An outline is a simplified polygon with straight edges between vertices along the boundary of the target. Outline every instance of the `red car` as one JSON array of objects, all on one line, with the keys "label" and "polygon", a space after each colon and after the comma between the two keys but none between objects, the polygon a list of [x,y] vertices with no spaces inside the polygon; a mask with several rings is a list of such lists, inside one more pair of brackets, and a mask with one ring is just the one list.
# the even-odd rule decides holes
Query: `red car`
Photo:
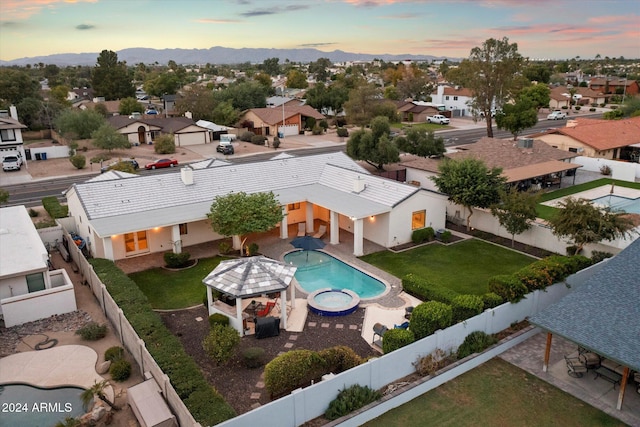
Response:
[{"label": "red car", "polygon": [[178,161],[174,159],[159,159],[155,161],[147,164],[146,163],[145,168],[147,170],[160,168],[173,167],[178,165]]}]

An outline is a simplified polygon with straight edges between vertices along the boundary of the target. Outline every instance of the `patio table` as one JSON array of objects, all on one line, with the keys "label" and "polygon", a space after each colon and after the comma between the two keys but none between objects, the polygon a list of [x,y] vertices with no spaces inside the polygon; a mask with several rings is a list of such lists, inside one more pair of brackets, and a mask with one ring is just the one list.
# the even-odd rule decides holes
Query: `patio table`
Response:
[{"label": "patio table", "polygon": [[622,377],[621,375],[605,367],[600,367],[595,370],[595,375],[594,379],[600,377],[612,383],[615,390],[616,384],[620,384]]}]

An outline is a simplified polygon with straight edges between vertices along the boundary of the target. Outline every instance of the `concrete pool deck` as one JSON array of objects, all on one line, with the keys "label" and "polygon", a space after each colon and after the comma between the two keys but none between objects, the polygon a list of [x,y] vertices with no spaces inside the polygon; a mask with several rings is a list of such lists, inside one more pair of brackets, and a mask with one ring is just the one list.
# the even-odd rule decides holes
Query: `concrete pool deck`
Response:
[{"label": "concrete pool deck", "polygon": [[640,198],[640,190],[619,186],[613,186],[613,193],[611,185],[604,185],[599,187],[562,197],[545,202],[541,204],[548,206],[556,207],[558,203],[565,200],[566,198],[571,197],[575,199],[583,199],[592,200],[609,195],[613,195],[633,199]]},{"label": "concrete pool deck", "polygon": [[[22,383],[43,388],[51,388],[67,386],[74,386],[86,389],[92,387],[96,382],[100,382],[105,379],[96,372],[95,368],[98,357],[97,353],[89,347],[80,345],[64,345],[45,350],[23,352],[7,356],[0,360],[0,384]],[[105,394],[110,401],[114,402],[114,395],[113,386],[105,388]]]}]

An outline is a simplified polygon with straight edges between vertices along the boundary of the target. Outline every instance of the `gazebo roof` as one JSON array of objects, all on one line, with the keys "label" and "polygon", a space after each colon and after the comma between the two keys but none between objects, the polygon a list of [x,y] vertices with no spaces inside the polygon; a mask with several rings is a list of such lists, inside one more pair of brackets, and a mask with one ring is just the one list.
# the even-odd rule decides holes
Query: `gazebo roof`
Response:
[{"label": "gazebo roof", "polygon": [[294,277],[297,267],[262,256],[254,256],[223,261],[210,273],[203,280],[204,284],[221,292],[237,298],[243,298],[268,293],[286,290]]},{"label": "gazebo roof", "polygon": [[563,298],[530,318],[530,322],[550,332],[554,333],[634,370],[640,371],[640,239],[636,239],[632,244],[613,258],[599,271],[594,274],[585,283]]}]

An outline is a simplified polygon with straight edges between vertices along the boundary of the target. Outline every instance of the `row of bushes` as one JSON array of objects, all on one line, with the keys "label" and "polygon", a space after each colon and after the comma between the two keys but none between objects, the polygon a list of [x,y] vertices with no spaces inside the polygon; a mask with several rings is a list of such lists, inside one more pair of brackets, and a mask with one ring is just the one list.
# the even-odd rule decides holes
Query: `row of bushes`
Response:
[{"label": "row of bushes", "polygon": [[42,199],[42,204],[44,208],[52,218],[56,219],[59,218],[64,218],[68,216],[68,206],[62,206],[55,196],[49,196]]},{"label": "row of bushes", "polygon": [[[434,240],[435,236],[435,230],[431,227],[425,227],[427,228],[418,229],[413,231],[411,237],[413,244],[419,244]],[[449,230],[444,230],[439,236],[439,238],[442,242],[447,243],[451,240],[452,234]]]},{"label": "row of bushes", "polygon": [[591,265],[592,261],[588,258],[580,255],[568,256],[554,255],[537,261],[525,267],[510,275],[501,275],[492,277],[489,281],[489,287],[490,291],[502,297],[505,301],[518,302],[527,294],[536,290],[541,290],[553,284],[561,281],[565,279],[570,275],[575,273]]},{"label": "row of bushes", "polygon": [[323,375],[330,373],[338,374],[361,364],[364,360],[350,348],[345,346],[337,346],[322,350],[318,352],[309,350],[293,350],[276,357],[265,366],[264,373],[265,386],[272,397],[280,397],[298,388],[306,386],[321,379]]},{"label": "row of bushes", "polygon": [[203,425],[213,425],[237,416],[235,411],[213,387],[209,385],[194,361],[185,351],[181,343],[165,326],[157,313],[153,311],[146,297],[134,282],[128,277],[111,261],[104,259],[92,259],[88,261],[93,265],[95,271],[117,304],[123,311],[125,315],[139,336],[145,343],[148,350],[161,369],[170,379],[172,385],[191,413],[197,421]]}]

